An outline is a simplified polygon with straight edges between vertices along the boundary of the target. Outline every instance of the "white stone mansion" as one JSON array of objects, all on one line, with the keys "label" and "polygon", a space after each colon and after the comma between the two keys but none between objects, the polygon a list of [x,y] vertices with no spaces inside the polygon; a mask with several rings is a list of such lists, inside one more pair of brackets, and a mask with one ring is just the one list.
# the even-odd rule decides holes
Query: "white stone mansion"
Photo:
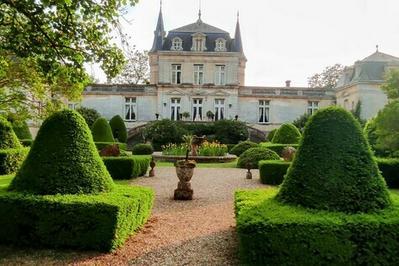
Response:
[{"label": "white stone mansion", "polygon": [[355,62],[353,66],[346,68],[337,88],[328,90],[322,88],[292,87],[289,81],[282,87],[259,87],[245,86],[245,75],[246,59],[241,38],[239,21],[237,21],[234,39],[228,32],[203,22],[200,13],[196,22],[170,31],[166,34],[163,22],[162,11],[160,11],[154,37],[154,42],[149,54],[151,76],[149,85],[122,85],[94,84],[87,87],[83,95],[82,106],[96,109],[108,119],[117,114],[123,116],[129,128],[144,122],[166,118],[177,120],[183,119],[195,121],[207,120],[207,114],[213,113],[215,119],[238,119],[266,131],[283,123],[294,120],[306,112],[311,113],[322,107],[337,104],[349,109],[354,108],[359,100],[362,104],[362,117],[367,118],[374,116],[387,102],[386,96],[379,88],[383,81],[384,73],[390,68],[399,66],[399,58],[394,57],[377,51],[363,60]]}]

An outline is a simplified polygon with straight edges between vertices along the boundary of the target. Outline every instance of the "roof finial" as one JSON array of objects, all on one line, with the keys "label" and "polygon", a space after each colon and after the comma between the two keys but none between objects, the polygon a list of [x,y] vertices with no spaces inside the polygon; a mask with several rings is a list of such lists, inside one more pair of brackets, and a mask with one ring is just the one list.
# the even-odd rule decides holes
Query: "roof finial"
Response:
[{"label": "roof finial", "polygon": [[376,52],[379,52],[379,45],[377,43],[376,48]]},{"label": "roof finial", "polygon": [[160,9],[162,9],[162,0],[160,0]]},{"label": "roof finial", "polygon": [[200,23],[201,19],[201,0],[199,0],[199,7],[198,20]]},{"label": "roof finial", "polygon": [[239,9],[237,12],[237,21],[239,21]]}]

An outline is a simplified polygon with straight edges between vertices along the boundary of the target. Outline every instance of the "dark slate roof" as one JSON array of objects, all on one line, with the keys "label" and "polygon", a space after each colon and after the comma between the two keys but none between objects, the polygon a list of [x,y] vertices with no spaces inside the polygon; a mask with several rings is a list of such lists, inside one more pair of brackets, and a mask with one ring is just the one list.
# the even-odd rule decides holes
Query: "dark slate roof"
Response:
[{"label": "dark slate roof", "polygon": [[199,19],[197,22],[190,24],[184,26],[173,30],[171,30],[171,32],[182,33],[194,33],[198,32],[209,33],[230,34],[229,33],[223,30],[203,22]]}]

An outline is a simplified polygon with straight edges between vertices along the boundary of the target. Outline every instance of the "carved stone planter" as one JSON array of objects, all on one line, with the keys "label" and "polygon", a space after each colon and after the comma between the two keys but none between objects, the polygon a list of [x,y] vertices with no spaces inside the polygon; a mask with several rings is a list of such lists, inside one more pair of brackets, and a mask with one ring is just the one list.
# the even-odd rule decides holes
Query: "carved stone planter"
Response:
[{"label": "carved stone planter", "polygon": [[176,173],[179,179],[178,186],[176,190],[175,188],[174,195],[174,199],[177,200],[192,200],[193,198],[193,191],[191,187],[191,183],[190,182],[193,175],[195,166],[196,166],[196,162],[192,160],[183,160],[181,161],[177,161],[175,164],[176,169]]}]

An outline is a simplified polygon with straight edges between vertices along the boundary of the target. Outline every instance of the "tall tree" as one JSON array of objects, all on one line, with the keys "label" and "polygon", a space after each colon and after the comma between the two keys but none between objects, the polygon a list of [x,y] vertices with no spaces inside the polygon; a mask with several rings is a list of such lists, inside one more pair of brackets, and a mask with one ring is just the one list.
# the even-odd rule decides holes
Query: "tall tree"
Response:
[{"label": "tall tree", "polygon": [[144,84],[149,82],[150,75],[149,74],[149,62],[148,51],[141,51],[137,50],[133,45],[126,53],[125,56],[127,61],[122,71],[116,78],[112,80],[112,83],[133,84]]},{"label": "tall tree", "polygon": [[381,87],[386,93],[389,99],[398,100],[399,98],[399,69],[393,69],[386,73],[385,81],[383,85]]},{"label": "tall tree", "polygon": [[308,78],[308,86],[312,88],[335,88],[339,79],[340,75],[343,73],[344,67],[340,64],[334,64],[336,65],[326,67],[323,71],[322,73],[317,73],[312,76]]}]

